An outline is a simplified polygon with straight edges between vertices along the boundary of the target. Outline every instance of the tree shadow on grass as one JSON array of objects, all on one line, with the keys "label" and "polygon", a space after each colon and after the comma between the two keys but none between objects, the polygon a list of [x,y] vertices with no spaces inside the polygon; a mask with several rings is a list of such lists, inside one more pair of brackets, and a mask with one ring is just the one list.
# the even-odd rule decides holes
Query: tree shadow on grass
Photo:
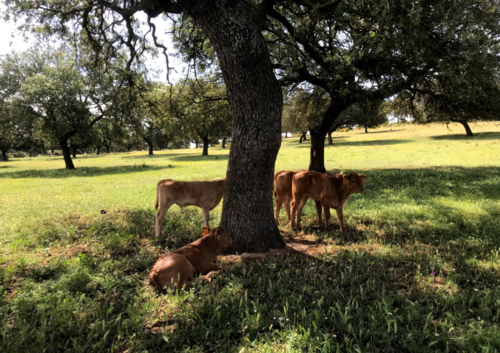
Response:
[{"label": "tree shadow on grass", "polygon": [[92,177],[102,175],[107,175],[124,174],[155,170],[168,169],[173,168],[172,166],[166,167],[158,166],[140,165],[141,164],[132,166],[128,165],[107,167],[79,167],[73,170],[61,169],[35,170],[24,170],[12,172],[4,172],[0,173],[0,179],[5,178],[57,178],[84,177]]},{"label": "tree shadow on grass", "polygon": [[[357,146],[381,146],[390,145],[403,144],[411,142],[410,140],[398,139],[393,139],[389,140],[377,140],[355,141],[347,141],[343,140],[338,142],[335,142],[331,145],[325,143],[325,150],[328,150],[328,148],[346,147]],[[310,144],[305,145],[300,143],[297,147],[304,148],[310,148]]]},{"label": "tree shadow on grass", "polygon": [[[146,283],[150,267],[162,253],[174,250],[198,238],[203,222],[199,209],[171,209],[164,224],[162,241],[154,238],[154,209],[112,211],[86,220],[75,217],[63,218],[51,229],[42,223],[35,234],[39,247],[60,243],[62,248],[80,244],[71,257],[77,259],[75,267],[37,269],[18,279],[28,284],[18,288],[18,294],[3,303],[9,309],[6,321],[16,325],[5,337],[13,351],[22,349],[60,351],[69,344],[75,346],[75,351],[132,350],[170,351],[239,352],[243,347],[258,351],[286,350],[334,352],[338,350],[377,352],[461,351],[474,352],[486,347],[493,351],[500,349],[497,325],[500,309],[498,284],[500,280],[497,255],[490,250],[500,248],[500,239],[497,235],[500,192],[500,167],[466,168],[444,168],[367,170],[366,193],[351,196],[345,211],[349,226],[347,234],[339,234],[335,214],[331,234],[317,233],[325,245],[324,253],[317,252],[315,259],[292,255],[248,263],[221,258],[222,271],[208,284],[178,293],[157,294]],[[313,202],[304,216],[304,223],[311,224],[316,217]],[[468,211],[459,205],[463,202],[474,206],[477,214],[467,217]],[[27,337],[20,334],[35,329],[38,335]]]},{"label": "tree shadow on grass", "polygon": [[440,140],[454,140],[452,141],[461,140],[469,141],[476,140],[493,140],[500,139],[500,132],[477,132],[472,136],[468,136],[464,134],[450,134],[438,136],[432,136],[431,139]]}]

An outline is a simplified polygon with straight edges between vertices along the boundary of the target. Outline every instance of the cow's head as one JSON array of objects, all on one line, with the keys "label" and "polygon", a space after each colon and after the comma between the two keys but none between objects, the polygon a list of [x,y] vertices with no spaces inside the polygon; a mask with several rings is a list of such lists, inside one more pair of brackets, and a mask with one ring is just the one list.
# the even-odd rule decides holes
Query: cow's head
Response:
[{"label": "cow's head", "polygon": [[210,235],[214,235],[217,242],[221,250],[231,245],[232,244],[232,240],[230,236],[228,235],[226,231],[219,227],[211,229],[209,236]]},{"label": "cow's head", "polygon": [[355,172],[353,172],[348,175],[344,177],[344,183],[347,187],[351,194],[352,193],[360,193],[364,192],[365,189],[363,185],[366,179],[366,175],[359,175]]}]

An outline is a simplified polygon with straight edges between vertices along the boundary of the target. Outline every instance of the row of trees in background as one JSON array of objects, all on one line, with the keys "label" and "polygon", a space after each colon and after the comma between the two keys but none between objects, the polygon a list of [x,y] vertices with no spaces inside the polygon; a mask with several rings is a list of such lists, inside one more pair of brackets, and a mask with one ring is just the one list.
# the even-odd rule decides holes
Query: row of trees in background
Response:
[{"label": "row of trees in background", "polygon": [[98,155],[104,147],[107,153],[113,148],[120,150],[142,149],[146,144],[151,156],[155,149],[178,148],[187,147],[192,142],[203,144],[203,155],[208,155],[208,145],[231,136],[231,116],[224,85],[220,80],[205,77],[194,80],[185,79],[172,87],[148,80],[140,68],[126,69],[126,57],[115,57],[112,61],[100,60],[96,66],[96,58],[86,54],[83,48],[77,45],[69,46],[65,44],[57,49],[49,47],[34,48],[22,53],[13,53],[0,58],[0,148],[2,161],[8,159],[7,152],[19,150],[31,153],[45,153],[49,150],[61,150],[67,169],[74,169],[73,158],[79,150],[92,148]]}]

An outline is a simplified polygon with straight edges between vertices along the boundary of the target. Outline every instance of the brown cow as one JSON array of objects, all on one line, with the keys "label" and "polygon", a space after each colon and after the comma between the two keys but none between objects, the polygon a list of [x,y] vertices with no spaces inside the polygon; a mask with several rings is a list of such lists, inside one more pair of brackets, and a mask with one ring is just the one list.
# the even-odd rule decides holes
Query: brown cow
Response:
[{"label": "brown cow", "polygon": [[274,195],[276,199],[275,218],[277,224],[279,225],[279,215],[281,207],[284,204],[285,209],[288,221],[290,221],[290,204],[292,200],[292,179],[295,172],[291,171],[280,171],[275,174],[274,181],[275,182],[274,189]]},{"label": "brown cow", "polygon": [[311,171],[296,172],[292,180],[292,191],[293,199],[292,204],[291,227],[294,227],[295,216],[297,219],[297,229],[301,231],[301,218],[302,210],[306,203],[308,197],[312,198],[316,203],[316,207],[318,214],[318,221],[321,225],[321,206],[325,214],[325,230],[329,231],[330,208],[334,208],[337,212],[339,220],[341,232],[344,232],[343,207],[351,193],[364,193],[364,186],[362,185],[366,179],[366,175],[359,175],[354,172],[346,176],[341,174],[333,176]]},{"label": "brown cow", "polygon": [[[292,180],[295,173],[306,170],[300,170],[295,172],[293,171],[280,171],[276,173],[274,179],[275,183],[274,190],[274,195],[276,199],[275,216],[276,223],[279,225],[279,215],[281,207],[284,204],[285,209],[288,221],[290,222],[291,218],[290,211],[290,204],[293,198],[292,195]],[[321,201],[315,201],[317,210],[319,224],[321,225]],[[326,172],[327,175],[334,176],[343,176],[342,172],[334,174],[329,172]]]},{"label": "brown cow", "polygon": [[[226,232],[221,228],[218,227],[211,230],[209,234],[193,242],[159,258],[151,270],[149,276],[149,281],[151,285],[160,290],[175,283],[180,290],[184,285],[186,289],[190,287],[193,282],[197,282],[209,279],[210,275],[214,273],[217,268],[216,259],[216,255],[218,252],[232,244],[232,240]],[[196,276],[199,274],[203,275],[196,279]]]},{"label": "brown cow", "polygon": [[179,205],[181,208],[192,205],[202,208],[205,227],[209,227],[209,211],[213,210],[220,202],[224,194],[226,182],[225,178],[212,181],[194,181],[188,182],[180,181],[176,181],[169,179],[159,181],[157,187],[157,197],[155,207],[158,210],[156,214],[156,238],[160,237],[161,233],[162,225],[165,216],[169,208],[175,204]]}]

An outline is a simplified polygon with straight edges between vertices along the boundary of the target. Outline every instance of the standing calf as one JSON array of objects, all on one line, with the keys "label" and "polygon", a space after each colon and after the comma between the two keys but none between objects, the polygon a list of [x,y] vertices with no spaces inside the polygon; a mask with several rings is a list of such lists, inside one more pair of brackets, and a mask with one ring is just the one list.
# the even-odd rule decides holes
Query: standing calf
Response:
[{"label": "standing calf", "polygon": [[190,182],[176,181],[169,179],[159,181],[157,187],[157,197],[155,207],[157,209],[156,218],[156,238],[160,237],[161,233],[162,225],[165,216],[169,208],[175,204],[179,205],[181,208],[192,205],[202,208],[205,227],[209,228],[209,211],[213,210],[220,202],[224,194],[226,182],[225,178],[212,181],[194,181]]},{"label": "standing calf", "polygon": [[311,171],[301,171],[294,174],[292,181],[292,193],[293,199],[292,204],[291,227],[294,227],[295,216],[297,220],[297,229],[301,231],[301,218],[302,210],[306,203],[308,197],[312,198],[316,203],[316,207],[318,214],[318,221],[321,225],[321,208],[323,208],[325,216],[325,230],[329,231],[330,208],[334,208],[337,212],[339,220],[341,232],[344,232],[343,207],[351,193],[364,193],[364,186],[362,185],[366,179],[366,175],[359,175],[354,172],[346,176],[339,174],[333,176]]}]

